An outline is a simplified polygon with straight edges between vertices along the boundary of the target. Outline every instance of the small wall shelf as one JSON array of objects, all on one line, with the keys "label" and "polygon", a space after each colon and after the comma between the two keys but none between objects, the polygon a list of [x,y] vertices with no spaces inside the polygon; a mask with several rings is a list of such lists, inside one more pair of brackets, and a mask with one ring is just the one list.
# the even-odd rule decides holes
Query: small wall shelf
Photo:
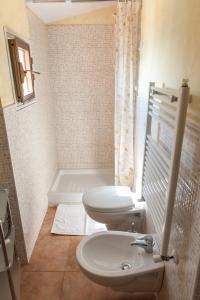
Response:
[{"label": "small wall shelf", "polygon": [[4,272],[8,273],[7,274],[12,300],[17,300],[14,284],[11,271],[11,268],[13,264],[13,261],[15,253],[15,229],[12,220],[10,207],[9,203],[8,192],[7,190],[0,190],[0,273]]},{"label": "small wall shelf", "polygon": [[7,209],[8,195],[6,191],[4,190],[0,190],[0,223],[4,223],[6,218],[7,213]]},{"label": "small wall shelf", "polygon": [[[13,263],[14,251],[15,230],[12,222],[8,200],[8,192],[5,190],[0,190],[0,272],[3,272],[9,270]],[[5,234],[5,227],[7,232]]]},{"label": "small wall shelf", "polygon": [[14,243],[15,237],[14,226],[12,226],[11,231],[8,237],[8,238],[5,239],[5,243],[7,255],[9,264],[7,265],[6,266],[4,255],[2,243],[0,245],[0,272],[4,272],[8,270],[12,266],[13,262],[14,254]]}]

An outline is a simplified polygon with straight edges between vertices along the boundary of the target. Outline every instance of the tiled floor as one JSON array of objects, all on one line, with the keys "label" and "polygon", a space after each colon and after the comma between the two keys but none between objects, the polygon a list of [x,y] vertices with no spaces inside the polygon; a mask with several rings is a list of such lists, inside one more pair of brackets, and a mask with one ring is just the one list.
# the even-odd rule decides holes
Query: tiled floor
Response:
[{"label": "tiled floor", "polygon": [[76,261],[75,254],[76,247],[82,237],[58,236],[49,234],[50,232],[55,212],[55,208],[49,208],[44,221],[29,264],[23,267],[21,286],[21,300],[103,300],[154,300],[154,296],[144,295],[146,296],[115,292],[111,289],[100,286],[90,281],[82,274]]}]

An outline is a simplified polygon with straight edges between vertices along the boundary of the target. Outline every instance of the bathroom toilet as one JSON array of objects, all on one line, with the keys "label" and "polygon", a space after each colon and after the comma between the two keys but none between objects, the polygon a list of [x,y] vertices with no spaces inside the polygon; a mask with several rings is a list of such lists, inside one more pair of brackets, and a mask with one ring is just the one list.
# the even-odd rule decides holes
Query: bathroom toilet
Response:
[{"label": "bathroom toilet", "polygon": [[134,199],[134,195],[128,187],[120,186],[103,186],[91,189],[84,194],[82,199],[84,207],[88,215],[94,220],[100,223],[105,224],[108,230],[132,231],[143,232],[144,219],[145,215],[145,210],[143,207],[143,203],[138,201]]}]

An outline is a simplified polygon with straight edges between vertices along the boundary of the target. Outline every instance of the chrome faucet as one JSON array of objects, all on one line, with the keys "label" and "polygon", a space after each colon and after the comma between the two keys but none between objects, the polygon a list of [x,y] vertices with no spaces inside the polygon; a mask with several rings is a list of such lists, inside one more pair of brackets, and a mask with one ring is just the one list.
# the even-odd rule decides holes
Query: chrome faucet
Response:
[{"label": "chrome faucet", "polygon": [[145,235],[143,236],[142,236],[138,238],[133,242],[130,243],[131,246],[134,246],[135,245],[140,247],[144,249],[146,253],[152,253],[153,251],[154,242],[153,241],[153,237],[150,235]]}]

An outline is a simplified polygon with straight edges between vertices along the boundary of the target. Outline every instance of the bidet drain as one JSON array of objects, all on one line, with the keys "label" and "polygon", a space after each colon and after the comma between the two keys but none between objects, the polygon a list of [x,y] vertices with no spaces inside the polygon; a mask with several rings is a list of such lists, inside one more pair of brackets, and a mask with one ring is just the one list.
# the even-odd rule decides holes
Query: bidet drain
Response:
[{"label": "bidet drain", "polygon": [[123,262],[121,265],[121,269],[124,270],[128,270],[132,268],[132,265],[131,264],[127,262]]}]

